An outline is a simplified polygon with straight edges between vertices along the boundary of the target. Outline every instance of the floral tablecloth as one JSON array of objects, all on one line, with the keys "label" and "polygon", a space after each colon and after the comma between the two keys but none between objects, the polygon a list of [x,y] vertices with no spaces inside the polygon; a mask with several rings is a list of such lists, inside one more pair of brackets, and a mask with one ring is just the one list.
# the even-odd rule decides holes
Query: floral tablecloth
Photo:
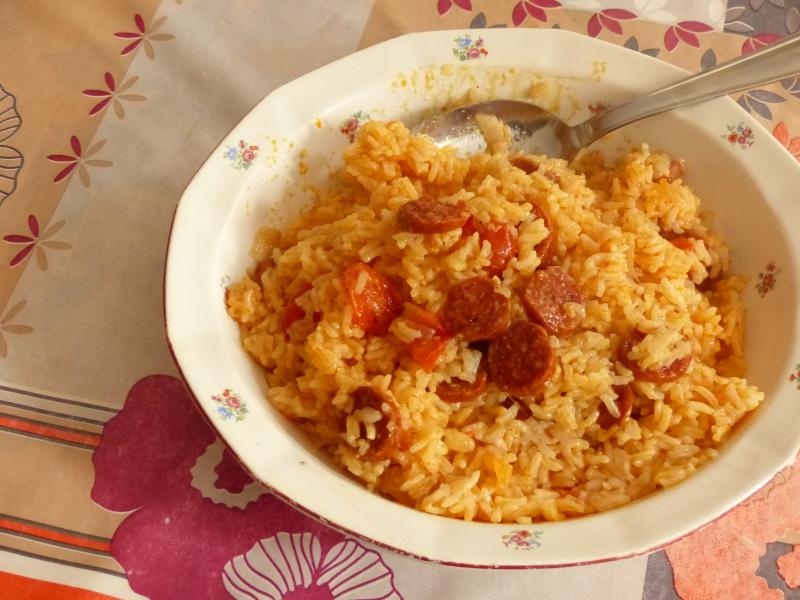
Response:
[{"label": "floral tablecloth", "polygon": [[[242,471],[192,405],[166,349],[162,313],[162,275],[167,233],[179,195],[211,148],[263,96],[282,83],[355,50],[407,32],[452,28],[455,38],[489,27],[559,27],[585,33],[696,71],[749,52],[800,29],[800,0],[266,0],[86,0],[79,2],[28,0],[0,4],[0,317],[0,598],[150,598],[154,600],[237,598],[673,598],[800,598],[800,507],[794,502],[800,483],[797,464],[785,470],[753,498],[713,524],[651,556],[569,569],[495,572],[438,566],[397,555],[319,525],[269,494]],[[800,78],[789,79],[735,96],[793,154],[800,157]],[[242,563],[264,561],[260,597]]]}]

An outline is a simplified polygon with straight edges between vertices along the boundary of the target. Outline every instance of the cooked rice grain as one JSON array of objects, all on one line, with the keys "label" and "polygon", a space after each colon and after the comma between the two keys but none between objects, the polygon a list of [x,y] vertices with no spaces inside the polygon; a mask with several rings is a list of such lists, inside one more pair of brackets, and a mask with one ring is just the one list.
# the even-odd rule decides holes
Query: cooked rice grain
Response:
[{"label": "cooked rice grain", "polygon": [[[763,394],[744,380],[742,278],[728,274],[728,248],[702,217],[700,199],[679,179],[670,180],[670,157],[641,147],[611,167],[597,154],[589,154],[574,165],[537,155],[538,170],[529,174],[509,164],[509,131],[493,117],[479,119],[490,153],[464,158],[413,135],[399,122],[367,122],[345,154],[344,183],[322,192],[318,205],[285,232],[264,228],[254,240],[252,255],[259,264],[260,282],[247,278],[227,289],[228,312],[240,325],[243,346],[265,369],[269,401],[367,487],[420,510],[466,520],[526,523],[567,518],[610,509],[683,480],[712,458],[731,427],[763,400]],[[492,256],[491,246],[476,233],[459,243],[461,230],[427,236],[397,229],[397,208],[425,195],[467,207],[474,220],[506,222],[519,230],[519,252],[496,281],[500,293],[512,298],[512,315],[525,315],[517,295],[541,261],[534,248],[550,233],[533,211],[533,201],[547,207],[555,233],[555,261],[576,280],[586,301],[579,331],[552,341],[557,365],[542,397],[522,403],[492,385],[472,402],[446,403],[435,393],[438,383],[455,379],[474,381],[482,353],[454,339],[431,374],[412,361],[405,348],[419,333],[399,318],[384,337],[367,336],[352,323],[352,312],[341,281],[342,265],[373,261],[385,276],[404,278],[414,303],[438,312],[452,284],[483,273]],[[387,395],[396,405],[410,443],[380,458],[368,450],[386,416],[374,407],[355,407],[350,392],[367,385]],[[694,358],[684,377],[669,383],[640,382],[616,357],[625,335],[634,328],[646,334],[628,356],[646,369],[664,365],[690,352]],[[618,417],[613,386],[631,382],[636,395],[633,417],[604,430],[597,422],[601,407]],[[284,332],[279,318],[292,298],[310,287],[295,300],[306,316]],[[669,236],[691,236],[697,243],[684,252],[667,241]]]}]

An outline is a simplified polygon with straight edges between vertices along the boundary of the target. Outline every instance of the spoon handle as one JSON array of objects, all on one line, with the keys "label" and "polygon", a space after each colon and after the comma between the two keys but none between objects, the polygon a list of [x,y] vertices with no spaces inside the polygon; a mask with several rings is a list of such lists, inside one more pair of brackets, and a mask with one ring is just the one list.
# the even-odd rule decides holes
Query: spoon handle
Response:
[{"label": "spoon handle", "polygon": [[699,73],[599,114],[574,127],[580,147],[587,145],[608,133],[628,124],[653,115],[781,79],[800,72],[800,33],[756,52],[727,62],[707,71]]}]

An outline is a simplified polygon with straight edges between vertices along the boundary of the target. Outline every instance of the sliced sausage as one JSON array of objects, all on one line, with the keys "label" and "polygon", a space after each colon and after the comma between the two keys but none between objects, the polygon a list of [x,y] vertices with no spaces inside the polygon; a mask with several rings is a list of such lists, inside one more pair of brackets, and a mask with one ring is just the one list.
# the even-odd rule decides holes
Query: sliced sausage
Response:
[{"label": "sliced sausage", "polygon": [[438,384],[436,391],[440,398],[446,402],[464,402],[476,399],[486,390],[488,383],[488,373],[485,365],[485,361],[482,361],[476,374],[475,381],[471,383],[461,379],[453,379],[449,382],[442,382]]},{"label": "sliced sausage", "polygon": [[370,448],[367,455],[369,459],[378,460],[387,458],[396,450],[404,447],[406,435],[402,427],[399,407],[393,398],[368,386],[361,386],[352,393],[355,410],[368,407],[382,412],[383,418],[375,424],[376,433],[375,439],[370,441]]},{"label": "sliced sausage", "polygon": [[430,234],[447,232],[462,227],[468,220],[469,214],[459,207],[442,202],[426,196],[418,200],[409,201],[398,210],[398,222],[401,229],[409,232]]},{"label": "sliced sausage", "polygon": [[552,258],[555,248],[555,231],[548,213],[539,203],[534,202],[532,209],[538,218],[543,220],[545,226],[549,232],[546,238],[544,239],[535,246],[535,250],[540,259],[540,264],[545,266],[549,264]]},{"label": "sliced sausage", "polygon": [[503,391],[518,396],[530,396],[541,392],[555,370],[555,358],[547,332],[543,327],[528,321],[516,321],[501,335],[490,343],[488,359],[489,378]]},{"label": "sliced sausage", "polygon": [[523,294],[523,302],[530,318],[544,327],[550,334],[559,336],[570,333],[578,327],[583,315],[584,299],[574,279],[558,266],[553,266],[546,269],[537,271],[533,274],[526,287]]},{"label": "sliced sausage", "polygon": [[620,417],[614,417],[609,411],[605,404],[601,403],[600,408],[600,413],[598,419],[598,424],[604,429],[610,429],[613,425],[622,423],[631,416],[634,399],[634,392],[629,384],[623,385],[615,385],[611,388],[616,392],[617,397],[614,401],[619,413]]},{"label": "sliced sausage", "polygon": [[639,343],[644,339],[645,335],[635,329],[630,336],[628,336],[620,347],[619,354],[619,358],[622,363],[633,372],[636,379],[656,383],[662,383],[671,382],[677,380],[687,371],[692,359],[691,355],[684,356],[675,360],[671,363],[654,369],[641,369],[636,361],[629,358],[629,354],[633,347]]},{"label": "sliced sausage", "polygon": [[459,334],[467,341],[474,341],[494,338],[505,330],[510,320],[510,303],[508,298],[496,292],[491,281],[485,277],[475,277],[466,280],[452,287],[449,292],[440,316],[443,325],[450,333]]},{"label": "sliced sausage", "polygon": [[528,174],[538,171],[540,164],[537,160],[530,156],[526,155],[522,155],[513,158],[509,161],[511,165],[523,171]]}]

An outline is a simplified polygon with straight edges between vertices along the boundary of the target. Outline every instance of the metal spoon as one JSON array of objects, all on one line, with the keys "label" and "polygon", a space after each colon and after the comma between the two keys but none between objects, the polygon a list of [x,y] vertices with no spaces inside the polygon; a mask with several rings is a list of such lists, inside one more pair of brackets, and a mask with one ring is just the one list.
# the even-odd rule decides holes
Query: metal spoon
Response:
[{"label": "metal spoon", "polygon": [[514,140],[514,149],[572,160],[579,151],[604,135],[633,122],[664,112],[778,80],[800,72],[800,33],[752,54],[722,64],[712,69],[693,75],[604,112],[574,126],[567,125],[556,115],[530,103],[508,100],[489,101],[457,108],[431,117],[413,128],[413,133],[430,136],[440,146],[453,145],[466,154],[478,151],[485,146],[474,116],[483,113],[497,116],[511,128]]}]

